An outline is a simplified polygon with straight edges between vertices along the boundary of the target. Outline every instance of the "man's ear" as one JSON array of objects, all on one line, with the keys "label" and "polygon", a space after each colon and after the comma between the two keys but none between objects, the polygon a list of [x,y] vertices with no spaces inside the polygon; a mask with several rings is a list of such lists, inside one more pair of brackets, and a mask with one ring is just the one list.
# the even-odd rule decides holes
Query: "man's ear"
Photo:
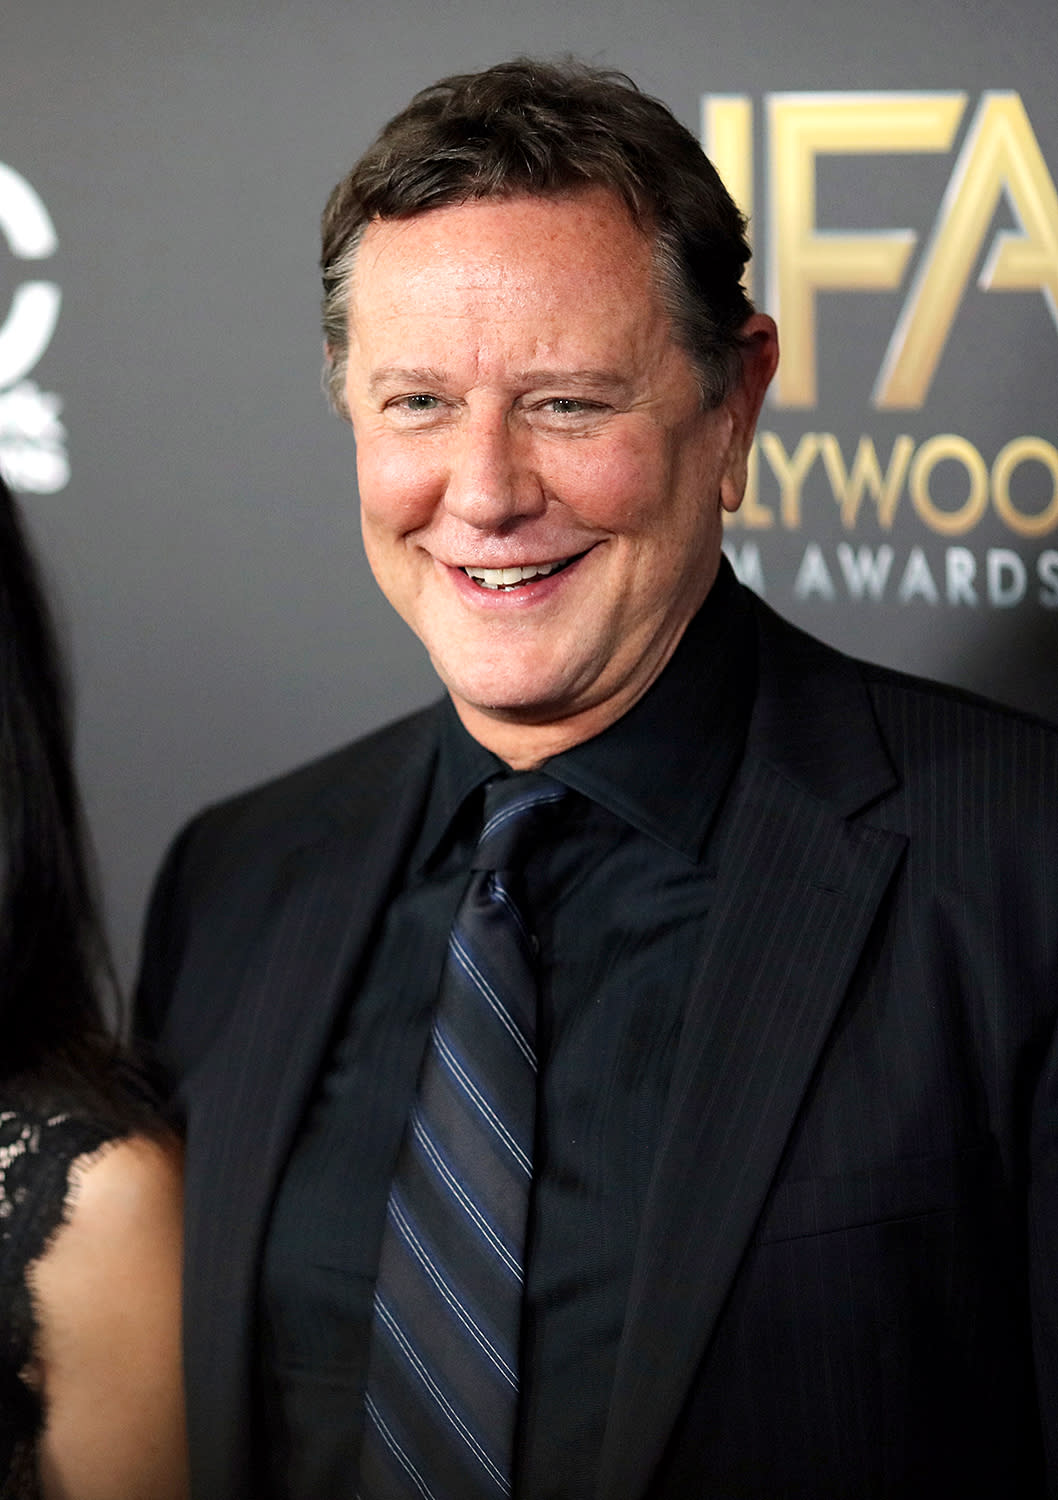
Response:
[{"label": "man's ear", "polygon": [[724,510],[734,513],[741,504],[746,486],[748,459],[765,393],[777,367],[779,355],[778,334],[774,319],[764,314],[754,313],[741,328],[741,379],[724,403],[733,418],[727,465],[720,486],[720,497]]}]

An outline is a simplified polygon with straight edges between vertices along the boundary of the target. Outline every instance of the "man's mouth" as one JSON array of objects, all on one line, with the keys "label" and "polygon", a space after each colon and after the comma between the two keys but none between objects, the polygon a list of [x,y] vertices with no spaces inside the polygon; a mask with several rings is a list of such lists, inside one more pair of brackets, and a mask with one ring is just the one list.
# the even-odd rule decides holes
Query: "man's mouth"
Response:
[{"label": "man's mouth", "polygon": [[505,590],[518,587],[538,577],[546,577],[561,571],[585,554],[581,553],[559,561],[500,568],[491,568],[469,565],[462,569],[475,583],[484,588],[494,590]]}]

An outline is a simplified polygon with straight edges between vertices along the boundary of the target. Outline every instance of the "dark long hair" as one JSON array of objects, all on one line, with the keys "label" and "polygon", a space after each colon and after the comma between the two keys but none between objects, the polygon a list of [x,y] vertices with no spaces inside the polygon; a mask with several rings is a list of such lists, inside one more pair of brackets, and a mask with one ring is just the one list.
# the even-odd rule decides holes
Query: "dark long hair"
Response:
[{"label": "dark long hair", "polygon": [[109,1113],[124,1114],[119,1048],[104,1021],[102,996],[114,992],[112,971],[100,921],[84,824],[73,767],[69,686],[51,614],[30,544],[13,498],[0,477],[0,1083],[8,1091],[17,1081],[69,1094]]}]

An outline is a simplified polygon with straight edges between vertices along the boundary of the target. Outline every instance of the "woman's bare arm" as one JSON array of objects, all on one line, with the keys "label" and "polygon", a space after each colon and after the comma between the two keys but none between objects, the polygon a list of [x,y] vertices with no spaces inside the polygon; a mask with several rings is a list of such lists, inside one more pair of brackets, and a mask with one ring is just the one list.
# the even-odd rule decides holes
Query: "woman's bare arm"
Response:
[{"label": "woman's bare arm", "polygon": [[182,1239],[182,1201],[179,1156],[175,1146],[133,1136],[110,1146],[75,1169],[70,1217],[31,1274],[39,1321],[38,1377],[44,1401],[45,1421],[39,1463],[43,1500],[186,1500],[188,1488],[180,1344],[180,1290]]}]

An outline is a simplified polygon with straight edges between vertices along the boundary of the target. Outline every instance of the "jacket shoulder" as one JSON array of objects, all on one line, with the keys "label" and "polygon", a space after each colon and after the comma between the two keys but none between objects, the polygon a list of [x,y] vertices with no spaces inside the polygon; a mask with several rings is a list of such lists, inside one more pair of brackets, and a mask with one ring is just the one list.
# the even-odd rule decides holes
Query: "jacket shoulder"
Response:
[{"label": "jacket shoulder", "polygon": [[[957,753],[981,761],[980,770],[987,773],[987,760],[1028,773],[1027,755],[1037,761],[1041,770],[1049,766],[1058,778],[1058,726],[1033,713],[999,703],[962,688],[864,662],[857,663],[884,734],[892,747],[929,755],[934,760],[947,760]],[[1051,782],[1051,796],[1058,792],[1058,780]]]},{"label": "jacket shoulder", "polygon": [[855,679],[862,683],[881,718],[909,729],[915,722],[960,725],[998,738],[1024,736],[1058,748],[1058,725],[1030,712],[1004,704],[958,686],[874,663],[848,654],[795,625],[755,597],[754,602],[764,650],[781,654],[784,671],[829,676],[849,682]]},{"label": "jacket shoulder", "polygon": [[437,704],[387,725],[351,743],[203,809],[191,821],[179,837],[190,835],[192,842],[205,843],[265,839],[274,849],[277,836],[284,843],[284,835],[299,844],[355,825],[362,813],[377,809],[380,797],[430,760],[437,738],[438,710]]},{"label": "jacket shoulder", "polygon": [[435,705],[394,722],[362,738],[270,780],[206,807],[192,818],[172,841],[156,881],[152,905],[179,889],[201,899],[228,887],[232,878],[252,886],[256,876],[263,880],[294,850],[355,835],[391,803],[412,778],[425,785],[436,749],[440,707]]},{"label": "jacket shoulder", "polygon": [[1053,820],[1058,803],[1058,727],[1030,713],[995,702],[964,689],[851,657],[790,623],[756,600],[760,677],[757,713],[762,742],[776,754],[784,768],[816,793],[848,813],[890,792],[932,805],[978,806],[994,797],[996,810],[1016,804],[1037,808],[1044,820]]},{"label": "jacket shoulder", "polygon": [[233,946],[248,941],[285,869],[293,866],[302,851],[355,841],[419,786],[425,796],[437,743],[441,709],[436,705],[395,722],[356,741],[260,785],[209,806],[191,819],[170,845],[154,883],[147,914],[136,1003],[136,1030],[148,1040],[157,1034],[193,927],[228,932]]}]

